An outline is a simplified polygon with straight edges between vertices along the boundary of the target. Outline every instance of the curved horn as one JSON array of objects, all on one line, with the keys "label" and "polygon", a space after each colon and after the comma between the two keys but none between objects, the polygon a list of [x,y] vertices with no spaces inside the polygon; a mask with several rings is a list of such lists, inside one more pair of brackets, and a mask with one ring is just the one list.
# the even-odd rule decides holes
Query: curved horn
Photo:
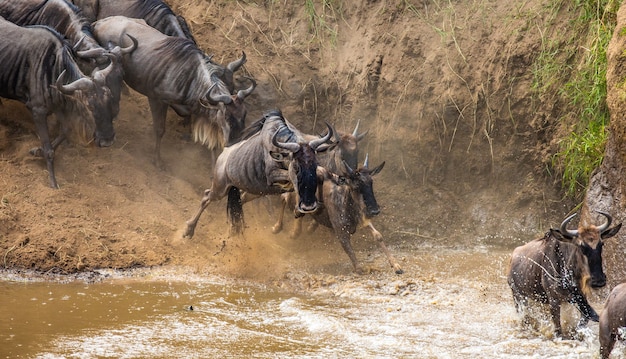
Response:
[{"label": "curved horn", "polygon": [[309,142],[309,146],[314,150],[316,150],[321,144],[325,143],[330,139],[333,134],[333,130],[332,126],[328,123],[326,121],[326,123],[328,130],[328,134],[323,137],[318,139],[312,140]]},{"label": "curved horn", "polygon": [[218,95],[212,95],[211,93],[214,88],[217,84],[217,82],[214,82],[207,91],[206,98],[212,102],[217,103],[221,102],[225,104],[230,104],[233,100],[231,96],[229,95],[222,95],[224,94]]},{"label": "curved horn", "polygon": [[93,79],[96,83],[97,84],[101,86],[106,84],[106,79],[112,71],[114,67],[115,61],[117,61],[117,59],[115,55],[110,53],[105,53],[105,56],[109,58],[110,62],[108,66],[103,69],[99,70],[98,69],[94,70],[93,74],[92,75]]},{"label": "curved horn", "polygon": [[602,215],[606,218],[606,222],[603,224],[597,227],[598,231],[601,233],[607,230],[611,224],[612,222],[612,216],[609,214],[605,212],[596,210],[595,212],[596,212]]},{"label": "curved horn", "polygon": [[96,58],[104,56],[106,56],[107,52],[105,49],[101,48],[94,48],[92,49],[80,51],[75,51],[76,55],[81,58],[86,59]]},{"label": "curved horn", "polygon": [[206,99],[202,98],[201,98],[198,100],[201,106],[207,109],[211,109],[212,107],[210,103]]},{"label": "curved horn", "polygon": [[347,171],[347,172],[350,176],[354,174],[354,171],[348,164],[345,160],[342,160],[342,162]]},{"label": "curved horn", "polygon": [[272,137],[272,144],[278,148],[282,148],[294,153],[300,150],[301,146],[297,143],[289,142],[282,143],[278,142],[276,138],[280,129],[275,132],[275,133]]},{"label": "curved horn", "polygon": [[334,134],[333,136],[336,142],[339,143],[341,141],[341,137],[337,131],[335,130],[334,126],[331,125],[331,126],[333,130],[333,134]]},{"label": "curved horn", "polygon": [[77,90],[84,90],[89,89],[93,87],[93,82],[89,79],[84,77],[72,82],[72,83],[65,85],[62,84],[62,81],[65,76],[66,70],[62,70],[64,71],[60,74],[55,83],[57,89],[61,92],[65,94],[73,94]]},{"label": "curved horn", "polygon": [[252,93],[255,88],[256,88],[257,84],[255,80],[249,77],[244,77],[247,79],[251,81],[252,83],[252,85],[247,89],[238,91],[237,96],[240,100],[243,100]]},{"label": "curved horn", "polygon": [[242,65],[246,63],[246,55],[244,51],[242,51],[242,57],[239,59],[229,63],[226,68],[233,72],[237,71]]},{"label": "curved horn", "polygon": [[366,153],[366,157],[364,161],[363,167],[364,169],[368,169],[369,155],[370,154]]},{"label": "curved horn", "polygon": [[124,48],[120,47],[120,50],[122,54],[127,54],[133,52],[138,46],[138,40],[134,37],[129,34],[126,33],[126,34],[131,40],[133,44],[129,46]]},{"label": "curved horn", "polygon": [[571,230],[567,229],[567,226],[570,221],[576,216],[576,212],[565,219],[561,224],[560,228],[560,232],[564,235],[566,235],[572,237],[572,238],[578,236],[578,230]]},{"label": "curved horn", "polygon": [[79,49],[85,38],[85,36],[82,36],[79,40],[72,48],[73,51],[77,53],[78,47]]},{"label": "curved horn", "polygon": [[361,119],[357,120],[357,123],[353,131],[352,135],[355,137],[357,137],[359,125],[360,125],[360,120]]}]

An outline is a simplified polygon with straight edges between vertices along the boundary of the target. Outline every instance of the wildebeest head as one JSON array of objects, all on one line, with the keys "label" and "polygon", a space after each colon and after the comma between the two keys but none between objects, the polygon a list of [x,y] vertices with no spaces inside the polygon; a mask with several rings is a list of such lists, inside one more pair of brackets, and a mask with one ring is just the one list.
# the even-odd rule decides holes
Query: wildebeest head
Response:
[{"label": "wildebeest head", "polygon": [[330,139],[333,133],[332,127],[327,124],[328,129],[328,133],[321,138],[312,140],[308,142],[279,142],[276,137],[280,131],[278,129],[272,137],[272,145],[290,152],[286,159],[284,156],[274,157],[276,160],[281,161],[288,160],[288,165],[289,177],[295,188],[299,199],[296,209],[302,213],[309,213],[313,212],[318,208],[318,204],[316,196],[318,180],[317,179],[317,165],[316,151],[323,151],[328,149],[328,146],[323,145]]},{"label": "wildebeest head", "polygon": [[352,188],[352,193],[360,196],[365,207],[364,213],[367,219],[379,214],[380,210],[375,197],[373,189],[373,181],[372,177],[381,171],[385,164],[384,160],[380,165],[372,169],[369,169],[368,162],[368,154],[362,167],[354,171],[344,160],[344,165],[347,171],[347,184]]},{"label": "wildebeest head", "polygon": [[344,165],[344,160],[352,169],[357,168],[358,164],[358,143],[364,138],[368,131],[358,134],[359,123],[358,121],[352,133],[342,133],[333,129],[334,137],[333,142],[331,145],[332,150],[327,151],[324,156],[318,157],[321,165],[332,172],[346,175],[347,171]]},{"label": "wildebeest head", "polygon": [[565,239],[570,241],[578,246],[585,257],[587,261],[591,278],[591,286],[595,288],[605,287],[606,283],[606,276],[603,271],[602,250],[605,239],[615,236],[621,228],[621,223],[612,228],[609,228],[612,222],[612,217],[607,213],[599,211],[596,212],[606,217],[606,222],[598,226],[593,225],[585,226],[580,226],[575,230],[567,229],[568,224],[576,214],[571,215],[564,220],[560,227],[559,232]]},{"label": "wildebeest head", "polygon": [[[207,97],[208,103],[201,101],[200,104],[208,110],[212,109],[211,104],[218,104],[216,119],[218,123],[223,123],[221,126],[224,132],[225,146],[230,146],[239,140],[245,127],[245,120],[247,113],[247,109],[244,102],[245,98],[253,92],[257,85],[256,81],[253,78],[245,77],[251,81],[251,86],[244,90],[239,90],[236,95],[227,95],[223,94],[219,95],[211,94],[215,84],[209,89]],[[208,123],[212,122],[210,119],[206,120],[196,119],[192,118],[192,123]],[[207,114],[207,111],[199,111],[203,116]],[[192,114],[193,117],[199,114]]]},{"label": "wildebeest head", "polygon": [[94,70],[91,78],[87,77],[82,77],[68,84],[63,84],[63,80],[66,74],[65,70],[59,75],[54,86],[59,91],[65,95],[71,96],[76,107],[76,114],[84,118],[86,123],[92,123],[96,126],[93,135],[96,145],[102,147],[107,147],[112,145],[115,135],[112,122],[114,108],[114,100],[110,90],[106,85],[106,78],[110,74],[114,67],[114,62],[112,61],[106,68]]}]

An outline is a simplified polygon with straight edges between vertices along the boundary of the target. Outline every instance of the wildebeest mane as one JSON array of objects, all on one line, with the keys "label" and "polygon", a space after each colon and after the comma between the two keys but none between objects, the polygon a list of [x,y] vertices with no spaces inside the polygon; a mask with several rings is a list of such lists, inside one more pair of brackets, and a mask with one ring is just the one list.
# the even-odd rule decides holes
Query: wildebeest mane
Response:
[{"label": "wildebeest mane", "polygon": [[[167,15],[172,15],[176,16],[171,9],[166,4],[159,0],[146,0],[144,1],[136,1],[131,8],[133,16],[139,18],[144,18],[151,14],[153,16],[158,14],[159,18],[162,18]],[[158,18],[154,17],[155,21]]]},{"label": "wildebeest mane", "polygon": [[245,140],[260,132],[265,124],[266,120],[273,117],[278,117],[281,119],[282,123],[277,130],[278,132],[277,139],[283,142],[297,142],[297,134],[291,130],[287,124],[286,120],[283,116],[281,110],[272,110],[264,114],[262,118],[258,120],[251,124],[243,130],[239,141]]},{"label": "wildebeest mane", "polygon": [[17,24],[41,24],[50,26],[53,28],[63,31],[72,29],[72,21],[77,21],[80,25],[83,32],[89,35],[93,38],[89,22],[83,17],[79,15],[80,9],[73,4],[66,1],[61,2],[69,7],[69,16],[63,16],[64,12],[60,10],[57,3],[50,5],[56,7],[49,10],[43,10],[48,4],[50,0],[45,0],[33,7],[23,7],[19,13],[13,12],[10,17],[11,21]]},{"label": "wildebeest mane", "polygon": [[70,46],[63,35],[50,26],[44,25],[29,25],[24,28],[42,29],[47,31],[53,35],[58,41],[59,46],[63,49],[59,52],[57,57],[57,47],[52,45],[52,44],[46,48],[46,52],[42,57],[43,61],[42,63],[41,74],[45,79],[45,83],[51,84],[55,82],[58,76],[64,70],[66,70],[64,81],[66,82],[76,80],[82,77],[83,75],[79,68],[75,64],[75,59],[71,50]]},{"label": "wildebeest mane", "polygon": [[182,17],[176,15],[167,4],[160,0],[147,0],[143,1],[137,1],[128,9],[132,12],[126,16],[137,18],[145,19],[147,23],[165,33],[167,33],[165,25],[169,24],[166,17],[171,16],[175,18],[186,38],[190,40],[195,44],[196,43],[186,23]]}]

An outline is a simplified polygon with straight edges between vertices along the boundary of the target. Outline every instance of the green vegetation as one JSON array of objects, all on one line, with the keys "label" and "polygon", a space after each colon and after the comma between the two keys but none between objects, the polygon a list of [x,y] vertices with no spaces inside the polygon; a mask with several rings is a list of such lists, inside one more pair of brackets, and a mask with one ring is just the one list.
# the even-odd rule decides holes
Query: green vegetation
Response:
[{"label": "green vegetation", "polygon": [[305,7],[309,22],[309,26],[314,35],[313,39],[318,41],[323,45],[327,41],[332,45],[330,46],[335,47],[337,42],[337,31],[336,26],[332,25],[341,17],[342,11],[342,0],[322,0],[316,5],[316,0],[305,0]]},{"label": "green vegetation", "polygon": [[572,23],[571,38],[562,38],[550,40],[544,39],[541,53],[535,62],[533,87],[539,97],[543,97],[557,90],[557,99],[560,106],[559,122],[571,127],[571,132],[559,144],[559,149],[553,159],[553,165],[562,175],[562,183],[568,195],[575,197],[585,189],[592,173],[602,162],[607,135],[607,129],[609,114],[606,104],[606,71],[607,65],[606,50],[616,23],[616,14],[621,0],[578,0],[573,3],[556,1],[557,6],[551,6],[552,11],[558,11],[563,6],[572,6],[579,16]]}]

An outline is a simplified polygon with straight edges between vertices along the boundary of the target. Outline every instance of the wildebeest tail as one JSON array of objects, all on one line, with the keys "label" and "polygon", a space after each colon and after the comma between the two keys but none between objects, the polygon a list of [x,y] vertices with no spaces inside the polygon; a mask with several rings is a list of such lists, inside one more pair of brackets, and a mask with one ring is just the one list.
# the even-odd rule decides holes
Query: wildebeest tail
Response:
[{"label": "wildebeest tail", "polygon": [[227,214],[230,220],[233,232],[233,234],[239,234],[243,232],[243,227],[244,223],[242,202],[239,188],[233,186],[229,189],[228,193],[227,210]]}]

